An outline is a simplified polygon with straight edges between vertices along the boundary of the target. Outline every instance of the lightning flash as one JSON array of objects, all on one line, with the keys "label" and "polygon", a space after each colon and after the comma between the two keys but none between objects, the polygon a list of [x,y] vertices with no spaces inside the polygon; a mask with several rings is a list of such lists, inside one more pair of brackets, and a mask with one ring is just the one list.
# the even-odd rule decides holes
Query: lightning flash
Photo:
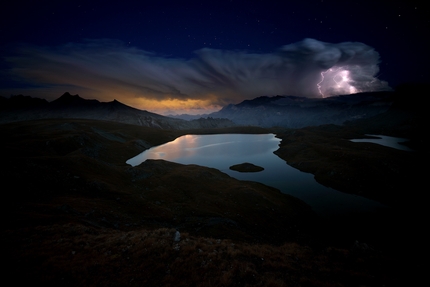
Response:
[{"label": "lightning flash", "polygon": [[336,68],[331,68],[325,71],[321,71],[321,81],[317,83],[317,87],[320,95],[323,99],[328,95],[351,94],[359,92],[359,90],[353,86],[353,81],[350,76],[350,72],[347,68],[343,67],[338,67]]}]

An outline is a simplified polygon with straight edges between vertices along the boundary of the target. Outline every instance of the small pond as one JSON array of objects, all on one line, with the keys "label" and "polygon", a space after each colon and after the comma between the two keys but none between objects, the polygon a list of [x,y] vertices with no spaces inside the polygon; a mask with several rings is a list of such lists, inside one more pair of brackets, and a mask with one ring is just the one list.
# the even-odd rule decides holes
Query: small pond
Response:
[{"label": "small pond", "polygon": [[381,135],[375,135],[367,134],[365,135],[373,138],[355,139],[350,140],[353,142],[366,142],[373,143],[393,148],[405,151],[414,151],[401,143],[403,143],[408,141],[408,139],[403,138],[393,137]]}]

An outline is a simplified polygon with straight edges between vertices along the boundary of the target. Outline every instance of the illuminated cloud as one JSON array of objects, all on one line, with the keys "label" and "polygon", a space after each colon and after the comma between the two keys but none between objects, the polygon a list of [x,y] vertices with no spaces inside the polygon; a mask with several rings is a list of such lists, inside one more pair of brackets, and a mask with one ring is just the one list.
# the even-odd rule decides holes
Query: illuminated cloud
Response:
[{"label": "illuminated cloud", "polygon": [[[15,56],[6,59],[11,66],[10,74],[24,83],[39,86],[28,94],[54,99],[66,91],[77,93],[86,98],[95,98],[105,102],[116,99],[132,106],[156,112],[167,113],[179,109],[183,112],[202,112],[219,109],[221,106],[264,95],[291,95],[313,97],[319,97],[366,91],[388,90],[388,84],[377,79],[379,55],[373,48],[359,42],[349,42],[334,44],[326,43],[311,39],[306,39],[300,42],[287,45],[271,53],[260,54],[243,51],[229,51],[204,48],[195,52],[195,57],[190,59],[172,58],[154,54],[136,48],[124,46],[122,42],[111,40],[93,40],[82,43],[72,43],[54,48],[29,46],[19,48]],[[18,90],[14,93],[23,93]]]}]

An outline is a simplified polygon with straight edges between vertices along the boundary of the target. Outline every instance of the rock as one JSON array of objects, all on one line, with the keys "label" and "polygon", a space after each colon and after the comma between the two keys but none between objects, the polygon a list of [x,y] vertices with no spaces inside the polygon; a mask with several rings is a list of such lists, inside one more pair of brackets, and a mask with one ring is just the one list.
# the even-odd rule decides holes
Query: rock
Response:
[{"label": "rock", "polygon": [[178,231],[176,231],[174,236],[174,240],[175,242],[179,242],[181,240],[180,236],[180,232]]}]

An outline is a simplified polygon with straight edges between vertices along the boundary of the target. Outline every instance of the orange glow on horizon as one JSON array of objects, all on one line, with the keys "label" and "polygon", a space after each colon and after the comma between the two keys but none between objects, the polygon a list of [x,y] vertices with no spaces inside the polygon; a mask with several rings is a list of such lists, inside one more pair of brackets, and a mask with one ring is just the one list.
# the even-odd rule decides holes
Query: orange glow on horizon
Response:
[{"label": "orange glow on horizon", "polygon": [[[152,99],[138,98],[134,98],[126,97],[123,103],[138,109],[147,111],[163,115],[176,114],[191,114],[193,115],[210,113],[215,112],[223,108],[219,105],[213,104],[211,100],[206,100],[202,99],[196,100],[191,99],[183,100],[175,99],[161,100],[161,101]],[[119,98],[118,101],[122,102]]]},{"label": "orange glow on horizon", "polygon": [[219,111],[224,106],[215,103],[219,101],[217,95],[212,94],[206,95],[202,95],[202,99],[164,99],[160,100],[156,99],[154,95],[147,95],[151,98],[145,98],[146,95],[136,94],[135,91],[128,91],[124,89],[109,87],[109,89],[105,87],[93,90],[80,88],[69,89],[60,87],[56,89],[39,88],[25,89],[21,89],[18,91],[14,89],[0,89],[3,94],[17,95],[22,94],[29,96],[46,99],[50,102],[57,99],[66,92],[72,95],[79,95],[81,98],[89,100],[97,100],[101,102],[109,102],[116,100],[124,104],[137,109],[159,114],[164,115],[188,114],[193,115],[206,114]]}]

